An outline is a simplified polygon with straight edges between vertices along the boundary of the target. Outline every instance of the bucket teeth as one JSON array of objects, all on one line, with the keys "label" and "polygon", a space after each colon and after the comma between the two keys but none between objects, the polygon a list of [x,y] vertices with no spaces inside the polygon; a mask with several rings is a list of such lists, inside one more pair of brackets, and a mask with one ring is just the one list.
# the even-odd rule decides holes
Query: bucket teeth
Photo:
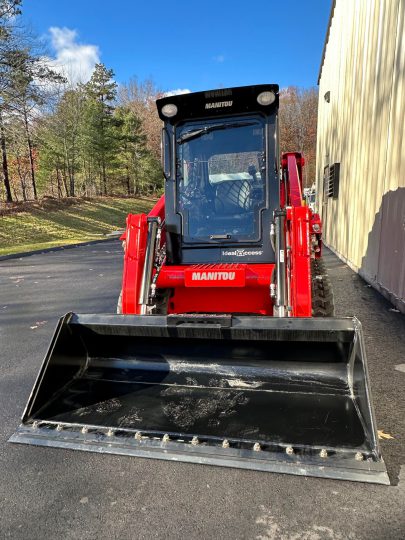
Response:
[{"label": "bucket teeth", "polygon": [[87,426],[83,426],[81,430],[82,434],[84,434],[88,433],[88,428]]},{"label": "bucket teeth", "polygon": [[328,453],[326,449],[321,449],[320,453],[319,454],[320,457],[322,458],[326,458],[328,457]]},{"label": "bucket teeth", "polygon": [[109,438],[110,437],[114,435],[114,430],[111,428],[109,428],[106,434]]},{"label": "bucket teeth", "polygon": [[286,449],[286,454],[289,455],[293,455],[294,453],[294,449],[290,446],[289,445]]},{"label": "bucket teeth", "polygon": [[362,453],[361,452],[357,452],[355,455],[355,459],[358,461],[363,461],[364,457]]},{"label": "bucket teeth", "polygon": [[165,434],[162,438],[162,442],[164,442],[165,443],[170,441],[170,438],[168,434]]},{"label": "bucket teeth", "polygon": [[197,436],[194,436],[191,441],[191,443],[194,447],[195,446],[199,444],[199,440]]},{"label": "bucket teeth", "polygon": [[222,444],[222,447],[225,448],[229,448],[230,445],[228,440],[225,439]]},{"label": "bucket teeth", "polygon": [[256,442],[253,446],[253,450],[259,452],[257,451],[261,451],[261,447],[260,443]]},{"label": "bucket teeth", "polygon": [[56,431],[62,431],[63,427],[61,424],[58,424],[56,428]]},{"label": "bucket teeth", "polygon": [[139,441],[140,440],[142,439],[141,431],[140,433],[139,431],[135,433],[134,438]]}]

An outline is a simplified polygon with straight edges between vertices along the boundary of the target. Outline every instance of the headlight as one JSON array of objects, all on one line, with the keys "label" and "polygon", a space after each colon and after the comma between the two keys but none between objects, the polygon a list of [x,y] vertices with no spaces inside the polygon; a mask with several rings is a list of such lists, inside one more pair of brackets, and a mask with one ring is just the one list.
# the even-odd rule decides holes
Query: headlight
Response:
[{"label": "headlight", "polygon": [[267,106],[271,104],[275,101],[276,96],[275,96],[274,92],[270,91],[265,91],[260,93],[257,97],[257,101],[260,105],[265,106]]},{"label": "headlight", "polygon": [[174,104],[167,104],[163,106],[161,111],[163,115],[169,118],[170,118],[176,115],[178,111],[178,109],[176,105]]}]

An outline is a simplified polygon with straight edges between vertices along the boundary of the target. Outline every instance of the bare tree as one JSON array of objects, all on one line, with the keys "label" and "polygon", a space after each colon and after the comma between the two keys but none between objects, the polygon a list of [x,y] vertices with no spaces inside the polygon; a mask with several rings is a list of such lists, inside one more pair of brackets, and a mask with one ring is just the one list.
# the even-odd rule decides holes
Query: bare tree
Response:
[{"label": "bare tree", "polygon": [[152,80],[147,80],[140,83],[136,78],[132,78],[128,83],[120,87],[118,93],[118,99],[120,104],[130,109],[141,121],[143,130],[146,137],[146,145],[148,149],[158,161],[160,158],[161,133],[162,123],[158,115],[155,102],[159,97],[163,97],[164,93],[156,87]]},{"label": "bare tree", "polygon": [[304,169],[304,184],[310,186],[315,179],[316,141],[317,124],[318,92],[316,88],[305,89],[294,87],[290,87],[280,91],[280,144],[282,152],[291,151],[299,151],[303,153],[306,160],[306,166]]}]

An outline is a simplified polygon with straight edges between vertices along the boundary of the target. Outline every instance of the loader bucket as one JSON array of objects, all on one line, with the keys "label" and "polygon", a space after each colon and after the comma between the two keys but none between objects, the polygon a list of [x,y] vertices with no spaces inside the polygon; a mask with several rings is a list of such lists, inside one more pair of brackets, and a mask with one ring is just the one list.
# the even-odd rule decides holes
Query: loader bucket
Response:
[{"label": "loader bucket", "polygon": [[379,450],[370,397],[361,326],[357,319],[304,319],[243,316],[166,316],[85,315],[69,314],[60,320],[17,432],[9,439],[13,442],[182,461],[285,473],[389,484],[385,466]]}]

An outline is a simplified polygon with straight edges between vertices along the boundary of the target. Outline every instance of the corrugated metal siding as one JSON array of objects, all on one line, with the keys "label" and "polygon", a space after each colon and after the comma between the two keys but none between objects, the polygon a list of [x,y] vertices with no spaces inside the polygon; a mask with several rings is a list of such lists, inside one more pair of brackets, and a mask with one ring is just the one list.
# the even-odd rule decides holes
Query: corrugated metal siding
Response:
[{"label": "corrugated metal siding", "polygon": [[[326,243],[355,269],[405,311],[405,40],[405,0],[336,0],[323,62],[319,86],[318,140],[317,147],[317,182],[320,211],[324,220]],[[323,167],[340,162],[340,186],[338,199],[323,198]],[[324,95],[330,91],[330,103],[325,102]]]}]

